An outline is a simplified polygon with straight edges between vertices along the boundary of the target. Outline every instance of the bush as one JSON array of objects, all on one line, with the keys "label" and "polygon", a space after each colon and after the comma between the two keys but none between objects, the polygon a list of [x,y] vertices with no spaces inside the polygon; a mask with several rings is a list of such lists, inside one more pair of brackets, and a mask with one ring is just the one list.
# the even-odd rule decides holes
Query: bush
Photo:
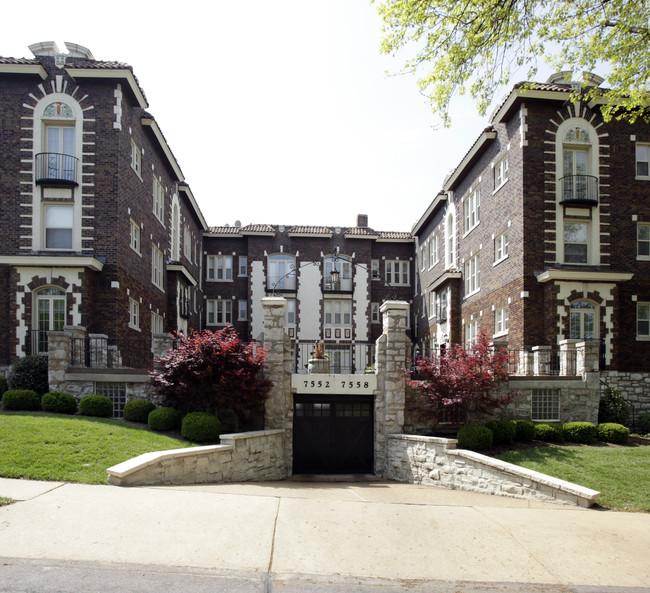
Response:
[{"label": "bush", "polygon": [[42,356],[30,355],[17,360],[11,369],[8,376],[8,388],[14,390],[18,389],[35,391],[40,397],[49,391],[48,376],[48,362],[47,357]]},{"label": "bush", "polygon": [[519,441],[526,442],[532,441],[535,437],[535,425],[532,421],[528,420],[516,420],[514,421],[516,432],[515,440]]},{"label": "bush", "polygon": [[629,405],[624,399],[619,390],[614,388],[607,388],[600,400],[599,404],[598,423],[615,423],[627,425],[629,421]]},{"label": "bush", "polygon": [[493,442],[493,432],[485,426],[468,425],[459,430],[457,436],[459,448],[468,449],[476,451],[484,450],[490,448]]},{"label": "bush", "polygon": [[44,394],[41,400],[41,406],[44,411],[65,414],[76,414],[78,405],[76,398],[71,394],[64,392],[49,392]]},{"label": "bush", "polygon": [[89,395],[82,398],[79,403],[79,415],[101,417],[112,417],[113,413],[113,402],[108,397],[100,395]]},{"label": "bush", "polygon": [[623,444],[627,442],[629,434],[629,430],[623,425],[615,423],[603,423],[598,425],[597,430],[597,439],[608,443]]},{"label": "bush", "polygon": [[6,391],[8,390],[8,383],[7,379],[4,375],[0,375],[0,397]]},{"label": "bush", "polygon": [[4,410],[16,410],[37,411],[41,409],[40,398],[36,392],[32,390],[23,389],[7,390],[2,397],[2,405]]},{"label": "bush", "polygon": [[650,433],[650,414],[641,414],[639,417],[639,429],[642,434],[646,434]]},{"label": "bush", "polygon": [[535,438],[547,442],[561,442],[564,438],[562,427],[556,424],[543,423],[535,424]]},{"label": "bush", "polygon": [[168,431],[177,428],[181,422],[181,418],[179,412],[173,408],[169,407],[160,407],[162,408],[157,408],[151,411],[148,416],[148,425],[152,430],[161,431]]},{"label": "bush", "polygon": [[500,444],[510,444],[514,443],[516,432],[516,427],[513,421],[505,420],[495,420],[493,421],[487,422],[485,426],[493,431],[493,444],[497,445]]},{"label": "bush", "polygon": [[135,422],[146,423],[148,422],[149,413],[157,408],[152,402],[146,399],[136,399],[130,401],[125,404],[123,414],[124,412],[124,419]]},{"label": "bush", "polygon": [[181,429],[181,433],[184,438],[190,441],[203,443],[210,442],[218,442],[221,431],[221,423],[215,415],[205,412],[193,412],[186,415],[183,419]]},{"label": "bush", "polygon": [[572,442],[589,444],[595,441],[597,433],[597,429],[595,425],[588,422],[568,422],[563,425],[562,429],[565,440]]}]

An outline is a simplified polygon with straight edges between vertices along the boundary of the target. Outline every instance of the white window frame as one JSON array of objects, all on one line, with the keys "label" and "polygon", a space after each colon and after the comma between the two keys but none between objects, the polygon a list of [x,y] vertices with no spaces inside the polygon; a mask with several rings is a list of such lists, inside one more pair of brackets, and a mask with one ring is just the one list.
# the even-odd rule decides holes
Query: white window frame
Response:
[{"label": "white window frame", "polygon": [[141,180],[142,168],[142,150],[138,146],[134,139],[131,139],[131,167]]},{"label": "white window frame", "polygon": [[445,225],[445,264],[446,268],[450,268],[454,267],[456,255],[456,240],[455,215],[451,212],[447,217]]},{"label": "white window frame", "polygon": [[232,324],[233,315],[232,310],[232,300],[224,299],[207,299],[206,318],[206,325],[223,326]]},{"label": "white window frame", "polygon": [[636,341],[650,341],[650,302],[637,302],[636,313]]},{"label": "white window frame", "polygon": [[152,284],[164,292],[164,257],[163,253],[156,245],[152,245]]},{"label": "white window frame", "polygon": [[371,280],[381,280],[380,269],[380,264],[379,260],[375,259],[371,260]]},{"label": "white window frame", "polygon": [[509,169],[508,156],[506,155],[494,164],[494,192],[498,191],[509,179]]},{"label": "white window frame", "polygon": [[[47,203],[43,205],[43,243],[45,250],[54,251],[73,251],[75,238],[74,219],[74,208],[72,204],[55,204]],[[72,219],[70,226],[54,227],[56,226],[48,226],[48,211],[51,209],[59,209],[59,211],[66,210]],[[48,230],[69,230],[70,234],[70,241],[69,246],[61,247],[48,245]]]},{"label": "white window frame", "polygon": [[273,254],[268,256],[267,275],[267,291],[278,290],[296,290],[296,275],[297,270],[296,257],[292,255],[283,253]]},{"label": "white window frame", "polygon": [[476,342],[479,335],[480,327],[478,319],[472,319],[465,324],[465,343],[467,348],[471,348]]},{"label": "white window frame", "polygon": [[152,190],[153,198],[153,212],[156,217],[163,226],[165,226],[164,221],[164,208],[165,194],[163,186],[154,174],[153,179],[153,186]]},{"label": "white window frame", "polygon": [[494,335],[495,337],[503,335],[508,334],[509,328],[509,307],[505,306],[495,310],[495,320]]},{"label": "white window frame", "polygon": [[429,267],[431,268],[437,264],[439,260],[439,236],[437,232],[431,235],[429,246]]},{"label": "white window frame", "polygon": [[192,262],[192,241],[191,232],[188,225],[185,225],[183,231],[183,251],[184,255],[188,261]]},{"label": "white window frame", "polygon": [[141,255],[141,227],[137,222],[130,218],[130,248],[134,251],[139,255]]},{"label": "white window frame", "polygon": [[352,301],[345,299],[326,299],[324,304],[325,312],[324,318],[325,322],[325,326],[332,327],[351,327],[352,323]]},{"label": "white window frame", "polygon": [[214,282],[233,282],[233,256],[229,255],[219,255],[207,256],[207,281]]},{"label": "white window frame", "polygon": [[160,315],[152,311],[151,314],[151,331],[152,335],[155,334],[159,334],[164,333],[164,318]]},{"label": "white window frame", "polygon": [[392,287],[399,286],[410,286],[410,262],[407,260],[385,260],[385,280],[388,285]]},{"label": "white window frame", "polygon": [[128,326],[133,329],[140,331],[140,303],[134,299],[130,298],[129,301],[129,321]]},{"label": "white window frame", "polygon": [[538,422],[558,422],[560,419],[560,389],[533,389],[531,393],[531,420]]},{"label": "white window frame", "polygon": [[[591,235],[591,226],[588,221],[580,220],[569,220],[564,222],[563,234],[564,256],[564,263],[580,265],[588,265],[590,261],[591,249],[590,241]],[[567,256],[567,245],[582,245],[586,248],[585,261],[568,261]],[[586,240],[583,242],[576,241],[568,242],[567,237],[568,228],[573,225],[585,226],[586,230]]]},{"label": "white window frame", "polygon": [[474,294],[480,291],[480,254],[476,254],[465,261],[465,298]]},{"label": "white window frame", "polygon": [[287,325],[292,326],[296,326],[297,308],[297,303],[296,299],[286,299],[287,305],[285,316],[285,320]]},{"label": "white window frame", "polygon": [[448,311],[448,296],[447,289],[439,293],[436,299],[436,318],[439,324],[447,321]]},{"label": "white window frame", "polygon": [[371,305],[371,323],[375,323],[376,324],[381,323],[380,308],[380,304],[377,302],[372,302]]},{"label": "white window frame", "polygon": [[480,187],[478,186],[471,190],[468,196],[463,200],[464,220],[465,227],[464,228],[465,234],[469,233],[472,230],[480,223]]},{"label": "white window frame", "polygon": [[[636,143],[635,148],[635,179],[647,180],[650,179],[650,144]],[[642,165],[642,172],[639,173],[639,165]],[[645,172],[643,172],[644,168]]]},{"label": "white window frame", "polygon": [[243,299],[238,301],[238,321],[246,321],[248,318],[248,301]]},{"label": "white window frame", "polygon": [[248,260],[247,256],[242,255],[238,257],[238,277],[244,277],[248,276]]},{"label": "white window frame", "polygon": [[437,306],[438,298],[435,290],[431,290],[429,293],[428,306],[429,310],[428,319],[435,319],[437,315]]},{"label": "white window frame", "polygon": [[494,263],[497,264],[508,258],[509,252],[509,232],[507,231],[497,236],[494,240],[494,245],[495,259]]},{"label": "white window frame", "polygon": [[650,223],[637,223],[637,260],[650,260]]}]

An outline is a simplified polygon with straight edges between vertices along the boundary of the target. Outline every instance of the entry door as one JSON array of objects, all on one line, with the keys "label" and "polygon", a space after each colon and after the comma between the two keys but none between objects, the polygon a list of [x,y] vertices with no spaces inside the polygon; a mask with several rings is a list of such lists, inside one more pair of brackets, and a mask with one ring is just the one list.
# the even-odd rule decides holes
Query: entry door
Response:
[{"label": "entry door", "polygon": [[372,396],[295,396],[294,408],[293,473],[298,474],[365,474],[374,472],[374,427],[373,400]]}]

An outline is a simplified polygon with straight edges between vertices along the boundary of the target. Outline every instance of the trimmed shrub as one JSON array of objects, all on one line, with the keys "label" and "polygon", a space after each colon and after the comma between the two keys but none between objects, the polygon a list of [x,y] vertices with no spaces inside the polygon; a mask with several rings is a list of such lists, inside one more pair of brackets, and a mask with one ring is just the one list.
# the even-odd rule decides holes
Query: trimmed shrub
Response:
[{"label": "trimmed shrub", "polygon": [[49,391],[48,376],[48,361],[47,357],[34,355],[30,355],[17,360],[11,369],[8,376],[8,387],[12,390],[30,390],[35,391],[40,397]]},{"label": "trimmed shrub", "polygon": [[556,424],[543,423],[535,424],[535,438],[547,442],[561,442],[564,438],[562,427]]},{"label": "trimmed shrub", "polygon": [[596,426],[588,422],[568,422],[563,425],[562,429],[565,440],[572,442],[589,444],[594,442],[596,438],[597,432]]},{"label": "trimmed shrub", "polygon": [[135,399],[126,403],[123,411],[124,419],[135,422],[146,423],[148,422],[149,413],[157,408],[151,401],[144,399]]},{"label": "trimmed shrub", "polygon": [[4,375],[0,375],[0,397],[6,391],[8,390],[8,383],[7,379]]},{"label": "trimmed shrub", "polygon": [[642,434],[646,434],[650,433],[650,414],[641,414],[639,417],[639,429]]},{"label": "trimmed shrub", "polygon": [[629,405],[624,399],[619,390],[614,388],[607,388],[600,400],[599,404],[598,423],[615,423],[627,425],[629,421]]},{"label": "trimmed shrub", "polygon": [[181,429],[181,433],[184,438],[190,441],[202,443],[213,442],[218,442],[221,431],[221,423],[215,415],[205,412],[190,412],[183,419]]},{"label": "trimmed shrub", "polygon": [[493,445],[504,444],[510,444],[514,443],[516,432],[516,427],[513,421],[505,420],[492,420],[484,425],[493,432]]},{"label": "trimmed shrub", "polygon": [[532,441],[535,437],[535,423],[529,420],[521,419],[523,420],[514,420],[516,432],[515,440],[519,441],[526,442]]},{"label": "trimmed shrub", "polygon": [[89,395],[82,398],[79,403],[79,414],[82,415],[98,417],[112,417],[113,413],[113,403],[107,396],[97,395]]},{"label": "trimmed shrub", "polygon": [[597,426],[597,439],[609,443],[620,444],[624,444],[627,442],[629,434],[629,430],[623,425],[615,423],[602,423]]},{"label": "trimmed shrub", "polygon": [[65,414],[76,414],[78,405],[76,398],[71,394],[64,392],[49,392],[44,394],[41,400],[41,406],[44,411]]},{"label": "trimmed shrub", "polygon": [[16,389],[14,390],[6,390],[2,397],[2,405],[4,410],[12,410],[37,411],[41,409],[41,403],[40,398],[36,392],[32,390],[22,389]]},{"label": "trimmed shrub", "polygon": [[485,426],[469,425],[459,429],[457,436],[459,448],[468,449],[476,451],[484,450],[490,448],[493,442],[493,432]]},{"label": "trimmed shrub", "polygon": [[177,428],[181,422],[181,417],[178,411],[170,407],[160,407],[162,408],[157,408],[151,411],[148,416],[148,425],[152,430],[161,431],[168,431]]}]

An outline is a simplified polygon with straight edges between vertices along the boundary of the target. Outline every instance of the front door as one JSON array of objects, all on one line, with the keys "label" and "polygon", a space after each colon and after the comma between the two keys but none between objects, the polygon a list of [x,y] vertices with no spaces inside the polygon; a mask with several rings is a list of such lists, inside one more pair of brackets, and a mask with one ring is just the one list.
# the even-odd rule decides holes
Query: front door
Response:
[{"label": "front door", "polygon": [[294,401],[293,474],[371,474],[374,470],[374,431],[373,396],[332,396],[296,395]]}]

